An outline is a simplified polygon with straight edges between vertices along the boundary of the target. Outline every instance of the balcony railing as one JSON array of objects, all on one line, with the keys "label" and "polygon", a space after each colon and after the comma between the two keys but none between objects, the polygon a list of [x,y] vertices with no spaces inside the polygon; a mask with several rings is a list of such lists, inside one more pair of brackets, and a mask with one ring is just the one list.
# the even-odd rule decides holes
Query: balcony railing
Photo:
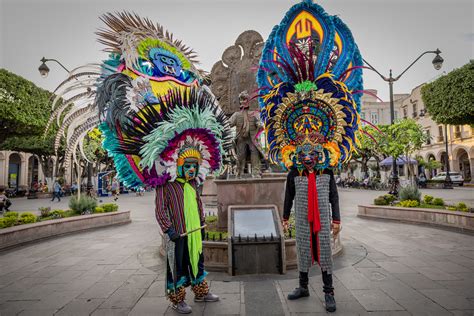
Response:
[{"label": "balcony railing", "polygon": [[454,138],[458,139],[462,137],[462,135],[461,131],[455,131],[454,136]]},{"label": "balcony railing", "polygon": [[442,143],[440,142],[444,142],[444,136],[438,136],[437,138],[437,142]]}]

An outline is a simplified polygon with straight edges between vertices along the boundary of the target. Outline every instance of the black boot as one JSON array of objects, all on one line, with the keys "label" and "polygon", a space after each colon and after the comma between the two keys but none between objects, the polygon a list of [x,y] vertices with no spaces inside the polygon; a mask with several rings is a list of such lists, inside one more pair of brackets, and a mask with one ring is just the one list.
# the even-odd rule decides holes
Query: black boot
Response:
[{"label": "black boot", "polygon": [[309,296],[308,283],[308,272],[300,272],[299,275],[299,287],[294,290],[290,293],[288,295],[288,299],[291,300],[295,300],[303,297],[307,297]]},{"label": "black boot", "polygon": [[331,312],[335,312],[336,310],[336,304],[334,296],[334,293],[325,293],[325,297],[326,311]]}]

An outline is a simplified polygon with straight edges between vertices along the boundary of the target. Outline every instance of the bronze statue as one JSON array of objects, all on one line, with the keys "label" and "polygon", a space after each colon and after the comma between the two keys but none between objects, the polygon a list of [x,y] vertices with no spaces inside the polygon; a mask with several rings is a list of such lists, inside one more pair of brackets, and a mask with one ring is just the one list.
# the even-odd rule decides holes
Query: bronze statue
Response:
[{"label": "bronze statue", "polygon": [[[256,101],[249,98],[248,93],[242,94],[241,91],[249,91],[252,95],[252,92],[257,90],[256,79],[256,72],[262,51],[264,42],[262,37],[258,32],[251,30],[247,30],[239,35],[234,44],[226,49],[222,55],[222,59],[214,64],[211,73],[211,90],[216,96],[222,109],[231,119],[234,125],[237,129],[236,143],[235,150],[236,154],[229,158],[229,162],[233,160],[234,156],[237,163],[237,174],[240,178],[243,175],[247,159],[247,147],[250,152],[250,160],[252,164],[252,175],[256,177],[260,175],[260,159],[264,157],[263,152],[256,137],[260,128],[259,117],[259,107]],[[248,123],[244,129],[244,117]],[[231,166],[228,170],[234,169]]]},{"label": "bronze statue", "polygon": [[239,94],[239,99],[240,111],[233,114],[230,119],[230,124],[232,127],[236,126],[236,134],[235,141],[237,157],[237,177],[241,178],[244,173],[246,158],[247,148],[249,149],[251,158],[251,170],[249,170],[253,177],[261,177],[260,170],[260,156],[264,154],[257,138],[262,126],[259,117],[259,111],[249,111],[249,96],[246,90]]}]

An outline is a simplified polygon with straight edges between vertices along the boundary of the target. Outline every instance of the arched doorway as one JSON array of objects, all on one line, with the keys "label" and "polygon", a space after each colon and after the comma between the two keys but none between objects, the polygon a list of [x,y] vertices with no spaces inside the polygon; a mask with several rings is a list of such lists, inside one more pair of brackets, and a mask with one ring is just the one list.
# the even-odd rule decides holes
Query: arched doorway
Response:
[{"label": "arched doorway", "polygon": [[466,182],[470,182],[471,180],[471,171],[469,157],[467,152],[463,149],[459,149],[457,155],[456,160],[457,160],[459,164],[459,168],[460,172],[463,176],[463,177]]},{"label": "arched doorway", "polygon": [[38,181],[39,162],[37,158],[38,157],[32,156],[28,159],[28,183],[27,183],[31,188],[33,185],[33,184],[38,182]]},{"label": "arched doorway", "polygon": [[8,169],[8,175],[7,179],[9,188],[13,188],[18,189],[20,179],[21,163],[21,158],[19,154],[15,153],[14,153],[9,156]]},{"label": "arched doorway", "polygon": [[[430,169],[432,170],[427,170],[428,174],[427,175],[429,179],[430,179],[436,176],[437,174],[437,169]],[[427,161],[429,162],[436,161],[436,156],[435,158],[434,154],[429,154],[427,157]]]},{"label": "arched doorway", "polygon": [[442,164],[440,168],[441,172],[445,172],[446,170],[446,163],[448,159],[447,153],[446,152],[442,152],[441,155],[440,160],[441,164]]}]

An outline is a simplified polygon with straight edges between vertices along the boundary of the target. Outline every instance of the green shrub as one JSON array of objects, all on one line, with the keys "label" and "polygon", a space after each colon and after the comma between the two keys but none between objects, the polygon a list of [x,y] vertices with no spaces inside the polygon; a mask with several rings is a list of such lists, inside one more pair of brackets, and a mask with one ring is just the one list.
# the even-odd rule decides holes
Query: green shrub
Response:
[{"label": "green shrub", "polygon": [[447,207],[446,208],[446,209],[452,211],[456,211],[457,210],[456,206],[449,206]]},{"label": "green shrub", "polygon": [[82,214],[93,213],[93,212],[97,206],[97,202],[94,198],[87,196],[81,196],[78,200],[77,196],[75,196],[70,199],[69,204],[70,209],[74,211],[77,214]]},{"label": "green shrub", "polygon": [[386,194],[383,196],[384,198],[389,204],[395,201],[396,200],[396,196],[391,194]]},{"label": "green shrub", "polygon": [[228,232],[211,231],[207,231],[206,234],[206,239],[207,237],[209,241],[210,240],[220,241],[222,236],[222,240],[227,240],[228,234]]},{"label": "green shrub", "polygon": [[374,200],[374,204],[377,205],[389,205],[395,201],[396,199],[396,197],[394,195],[390,194],[387,194],[380,196],[375,199]]},{"label": "green shrub", "polygon": [[4,218],[13,218],[17,219],[19,217],[19,213],[17,212],[8,212],[4,214]]},{"label": "green shrub", "polygon": [[418,207],[420,205],[418,201],[414,200],[405,200],[398,203],[398,206],[405,207]]},{"label": "green shrub", "polygon": [[424,203],[429,204],[431,204],[434,198],[434,197],[429,195],[425,195],[423,199]]},{"label": "green shrub", "polygon": [[400,201],[413,200],[420,202],[421,198],[421,193],[418,188],[417,186],[407,185],[409,186],[402,187],[399,192],[399,195]]},{"label": "green shrub", "polygon": [[374,199],[374,204],[377,205],[387,205],[391,204],[382,196],[380,196]]},{"label": "green shrub", "polygon": [[206,216],[205,221],[205,222],[209,224],[212,223],[217,222],[218,219],[217,216],[213,215],[208,215],[210,216]]},{"label": "green shrub", "polygon": [[49,213],[49,216],[54,219],[64,218],[65,216],[65,211],[61,210],[54,210]]},{"label": "green shrub", "polygon": [[48,217],[51,210],[51,208],[49,207],[39,207],[38,211],[39,210],[41,214],[41,217]]},{"label": "green shrub", "polygon": [[19,219],[18,222],[19,224],[23,224],[34,223],[37,221],[37,216],[34,214],[29,212],[25,212],[21,214]]},{"label": "green shrub", "polygon": [[434,198],[431,204],[440,206],[444,206],[445,204],[444,200],[441,198]]},{"label": "green shrub", "polygon": [[0,228],[4,228],[11,227],[17,224],[17,218],[12,216],[8,217],[6,217],[0,218]]},{"label": "green shrub", "polygon": [[97,208],[96,206],[94,213],[103,213],[105,212],[103,207],[98,206]]},{"label": "green shrub", "polygon": [[469,212],[467,211],[469,210],[466,204],[462,202],[460,202],[456,205],[456,209],[459,211],[465,212]]},{"label": "green shrub", "polygon": [[106,212],[113,212],[118,210],[118,205],[114,203],[105,203],[107,204],[102,204],[101,206],[104,210]]}]

